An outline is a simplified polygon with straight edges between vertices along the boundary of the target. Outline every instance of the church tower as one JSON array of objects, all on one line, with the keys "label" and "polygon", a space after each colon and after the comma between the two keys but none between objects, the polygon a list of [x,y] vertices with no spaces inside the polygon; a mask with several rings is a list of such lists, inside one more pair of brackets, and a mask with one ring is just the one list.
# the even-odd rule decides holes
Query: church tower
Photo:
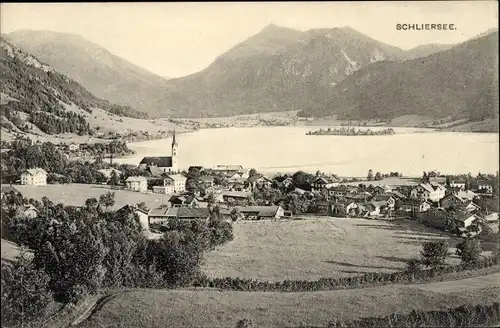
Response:
[{"label": "church tower", "polygon": [[174,172],[177,172],[179,168],[178,167],[178,156],[177,154],[178,144],[176,140],[176,136],[175,127],[174,129],[172,143],[171,147],[172,153],[172,166],[171,170]]}]

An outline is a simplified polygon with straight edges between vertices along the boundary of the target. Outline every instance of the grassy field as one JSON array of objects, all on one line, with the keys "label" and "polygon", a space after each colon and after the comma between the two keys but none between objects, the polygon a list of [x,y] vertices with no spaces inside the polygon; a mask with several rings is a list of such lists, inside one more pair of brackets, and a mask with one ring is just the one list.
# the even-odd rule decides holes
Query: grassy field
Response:
[{"label": "grassy field", "polygon": [[465,303],[482,304],[499,300],[500,287],[498,285],[499,273],[492,275],[464,280],[458,285],[454,282],[443,282],[412,286],[401,286],[397,285],[357,290],[348,290],[321,292],[289,293],[233,292],[207,289],[195,290],[174,290],[170,291],[152,290],[119,293],[77,327],[83,328],[120,327],[124,328],[131,327],[234,327],[237,321],[244,318],[250,319],[255,327],[295,327],[301,324],[310,325],[325,325],[332,319],[351,319],[370,316],[385,316],[397,312],[408,312],[412,310],[432,310],[453,308]]},{"label": "grassy field", "polygon": [[[115,204],[113,208],[116,209],[123,207],[124,205],[145,202],[149,208],[161,205],[162,201],[162,195],[158,194],[147,194],[125,190],[114,190],[105,185],[70,184],[66,185],[55,185],[37,186],[13,185],[17,190],[22,193],[24,197],[40,200],[45,196],[55,203],[61,203],[74,206],[84,205],[86,199],[91,198],[97,198],[108,191],[115,192]],[[163,195],[163,200],[166,204],[168,200],[168,195]]]},{"label": "grassy field", "polygon": [[[210,276],[223,277],[227,276],[265,280],[314,280],[324,277],[335,277],[357,275],[367,272],[390,272],[403,269],[407,260],[418,256],[423,241],[442,239],[449,239],[450,237],[436,230],[429,229],[410,221],[394,223],[363,219],[346,219],[325,217],[294,221],[266,222],[242,222],[234,224],[234,240],[207,254],[203,270]],[[458,263],[459,259],[454,255],[449,257],[448,263]],[[450,239],[450,245],[454,246],[456,241]],[[450,248],[450,252],[454,252],[454,248]]]}]

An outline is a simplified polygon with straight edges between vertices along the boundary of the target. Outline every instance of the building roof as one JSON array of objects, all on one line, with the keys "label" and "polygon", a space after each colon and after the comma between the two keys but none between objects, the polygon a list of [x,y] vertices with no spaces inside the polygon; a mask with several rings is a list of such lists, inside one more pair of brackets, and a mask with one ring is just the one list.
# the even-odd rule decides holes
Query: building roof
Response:
[{"label": "building roof", "polygon": [[472,217],[476,217],[474,216],[476,215],[469,212],[465,211],[461,211],[455,216],[455,220],[457,220],[463,222]]},{"label": "building roof", "polygon": [[479,186],[483,186],[483,185],[487,186],[491,186],[493,185],[493,181],[491,180],[483,179],[485,180],[478,180],[477,183]]},{"label": "building roof", "polygon": [[250,176],[247,180],[252,183],[253,182],[255,182],[262,179],[262,180],[271,181],[270,179],[265,176],[261,174],[257,174],[257,175]]},{"label": "building roof", "polygon": [[243,166],[241,165],[215,165],[212,169],[215,171],[241,171],[243,170]]},{"label": "building roof", "polygon": [[372,201],[375,201],[386,202],[391,198],[393,198],[392,195],[388,194],[377,194],[379,195],[375,195],[372,199]]},{"label": "building roof", "polygon": [[386,206],[386,201],[371,201],[367,204],[372,204],[376,208],[380,208]]},{"label": "building roof", "polygon": [[204,182],[213,182],[214,180],[214,176],[200,176],[198,180]]},{"label": "building roof", "polygon": [[170,174],[172,175],[168,175],[165,179],[170,179],[174,181],[184,181],[188,179],[184,176],[180,174]]},{"label": "building roof", "polygon": [[47,175],[47,173],[44,169],[40,168],[37,168],[33,169],[28,169],[23,172],[26,173],[27,173],[33,176],[43,174],[43,175]]},{"label": "building roof", "polygon": [[144,157],[139,164],[140,165],[154,166],[163,167],[172,167],[172,157],[170,156],[164,156],[162,157]]},{"label": "building roof", "polygon": [[150,166],[146,169],[152,174],[150,175],[158,177],[161,176],[165,173],[160,167],[156,166]]},{"label": "building roof", "polygon": [[147,181],[147,178],[142,176],[131,176],[127,178],[126,181],[131,182],[138,182]]},{"label": "building roof", "polygon": [[159,217],[166,217],[168,212],[169,208],[165,206],[161,207],[155,208],[149,209],[148,216]]},{"label": "building roof", "polygon": [[390,192],[390,194],[396,197],[401,199],[406,198],[402,193],[396,190],[394,190]]},{"label": "building roof", "polygon": [[452,180],[451,179],[450,184],[464,184],[467,182],[463,179],[457,179],[456,180]]},{"label": "building roof", "polygon": [[166,214],[167,217],[175,217],[179,219],[203,219],[209,217],[210,214],[208,208],[195,208],[179,207],[169,208]]},{"label": "building roof", "polygon": [[130,210],[134,212],[138,211],[139,212],[146,214],[149,212],[139,208],[138,207],[133,205],[128,204],[124,206],[117,210],[117,212],[121,212],[126,210]]},{"label": "building roof", "polygon": [[246,198],[250,195],[252,195],[248,192],[240,191],[231,191],[225,190],[220,194],[223,196],[237,198]]},{"label": "building roof", "polygon": [[473,200],[477,195],[477,194],[469,190],[465,191],[460,191],[456,193],[457,196],[463,199],[469,200]]},{"label": "building roof", "polygon": [[274,217],[280,207],[278,206],[239,206],[241,207],[237,207],[241,213],[247,213],[245,214],[253,213],[257,213],[257,216],[264,217]]}]

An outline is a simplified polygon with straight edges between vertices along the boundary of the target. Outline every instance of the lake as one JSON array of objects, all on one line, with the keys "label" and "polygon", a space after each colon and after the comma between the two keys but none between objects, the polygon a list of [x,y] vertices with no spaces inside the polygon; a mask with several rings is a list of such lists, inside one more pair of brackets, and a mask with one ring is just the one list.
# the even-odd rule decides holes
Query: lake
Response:
[{"label": "lake", "polygon": [[[435,170],[448,173],[493,173],[498,170],[499,154],[499,135],[491,133],[471,133],[437,132],[427,129],[403,128],[394,128],[397,134],[385,136],[306,136],[306,132],[316,130],[322,127],[266,127],[244,128],[206,129],[177,135],[179,145],[178,152],[180,169],[186,169],[192,165],[211,167],[216,164],[240,164],[247,168],[254,168],[262,172],[293,172],[299,170],[314,172],[318,170],[335,173],[341,176],[365,176],[369,169],[386,173],[393,171],[401,172],[406,176],[420,176],[423,170]],[[144,156],[171,156],[171,139],[164,139],[130,143],[129,147],[138,153],[133,156],[114,160],[119,163],[138,164]]]}]

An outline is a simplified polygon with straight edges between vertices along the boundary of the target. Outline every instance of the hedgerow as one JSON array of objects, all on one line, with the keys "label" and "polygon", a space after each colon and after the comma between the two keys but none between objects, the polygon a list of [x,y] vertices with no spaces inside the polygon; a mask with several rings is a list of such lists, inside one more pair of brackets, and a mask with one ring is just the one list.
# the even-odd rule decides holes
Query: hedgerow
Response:
[{"label": "hedgerow", "polygon": [[427,270],[419,270],[412,272],[407,272],[403,271],[391,273],[366,273],[359,276],[335,278],[322,278],[316,281],[298,280],[287,280],[274,282],[268,281],[260,281],[253,279],[245,279],[228,277],[222,278],[213,278],[205,276],[201,276],[197,278],[193,285],[196,287],[206,287],[231,290],[254,292],[306,292],[332,290],[352,289],[368,287],[380,286],[399,283],[405,284],[429,282],[435,280],[436,277],[446,274],[471,270],[487,268],[498,264],[498,257],[484,257],[476,263],[464,263],[455,265],[441,266]]}]

